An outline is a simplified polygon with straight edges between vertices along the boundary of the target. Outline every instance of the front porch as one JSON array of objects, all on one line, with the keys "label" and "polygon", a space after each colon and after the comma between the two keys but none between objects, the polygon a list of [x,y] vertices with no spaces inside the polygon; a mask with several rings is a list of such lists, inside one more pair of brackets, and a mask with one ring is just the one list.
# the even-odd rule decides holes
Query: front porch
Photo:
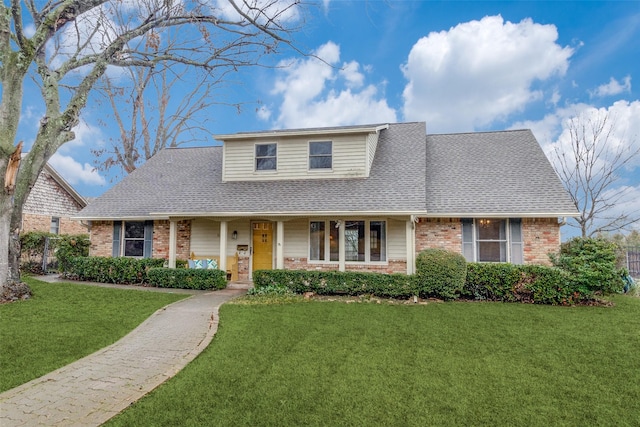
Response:
[{"label": "front porch", "polygon": [[[415,219],[411,216],[406,215],[402,217],[314,217],[263,217],[237,218],[204,217],[192,218],[172,218],[168,220],[168,233],[167,258],[169,267],[175,267],[177,259],[190,258],[216,258],[219,269],[234,272],[233,278],[242,281],[252,280],[253,271],[265,269],[297,269],[331,271],[369,271],[385,273],[413,273],[415,262]],[[159,238],[154,231],[154,256],[161,250],[155,243]],[[189,223],[189,233],[184,233],[185,223]]]}]

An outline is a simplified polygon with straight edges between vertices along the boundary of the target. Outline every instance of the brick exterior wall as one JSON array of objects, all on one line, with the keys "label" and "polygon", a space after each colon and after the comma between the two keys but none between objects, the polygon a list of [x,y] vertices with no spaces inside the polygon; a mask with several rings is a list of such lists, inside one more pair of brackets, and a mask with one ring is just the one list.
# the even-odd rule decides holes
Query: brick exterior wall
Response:
[{"label": "brick exterior wall", "polygon": [[524,246],[524,262],[527,264],[538,264],[551,265],[548,254],[560,251],[560,226],[556,218],[524,218],[522,221],[522,226]]},{"label": "brick exterior wall", "polygon": [[[522,222],[524,261],[528,264],[550,264],[547,253],[559,251],[560,246],[560,226],[555,218],[538,218],[534,219],[524,218]],[[422,218],[416,225],[416,254],[427,248],[441,248],[461,253],[462,241],[462,226],[459,218]],[[90,256],[112,256],[113,221],[93,221],[91,229],[91,239]],[[169,243],[169,221],[154,221],[153,257],[168,259]],[[406,260],[390,260],[386,265],[362,265],[346,264],[346,270],[388,273],[406,273]],[[177,223],[177,258],[187,260],[190,255],[191,221],[185,220]],[[285,257],[284,269],[299,269],[329,271],[339,270],[338,263],[322,264],[308,262],[307,258],[297,258]],[[241,255],[238,260],[238,275],[240,280],[248,280],[250,271],[250,257]]]},{"label": "brick exterior wall", "polygon": [[113,234],[113,221],[93,221],[90,230],[90,243],[89,256],[97,256],[108,257],[112,256]]},{"label": "brick exterior wall", "polygon": [[[112,256],[113,240],[113,221],[93,221],[90,234],[91,238],[90,256]],[[168,220],[159,220],[154,222],[154,227],[152,257],[168,259],[169,255],[169,229],[170,225]],[[191,220],[178,221],[177,228],[177,250],[176,255],[177,259],[187,260],[190,255],[189,248],[190,250]]]},{"label": "brick exterior wall", "polygon": [[[522,223],[524,262],[528,264],[539,264],[550,265],[548,253],[560,251],[560,227],[556,218],[523,218]],[[416,254],[427,248],[440,248],[460,253],[462,249],[462,226],[459,218],[421,218],[420,222],[416,224]]]},{"label": "brick exterior wall", "polygon": [[415,229],[416,237],[415,246],[416,244],[416,254],[420,253],[422,250],[434,248],[443,249],[455,252],[461,252],[462,244],[462,227],[460,218],[421,218],[417,224]]},{"label": "brick exterior wall", "polygon": [[[154,222],[154,228],[152,257],[168,259],[169,257],[169,245],[170,223],[168,220],[159,220]],[[178,221],[177,226],[176,241],[177,239],[176,256],[177,259],[186,260],[190,257],[191,220],[184,220],[182,221]]]},{"label": "brick exterior wall", "polygon": [[56,180],[47,170],[43,170],[27,198],[23,207],[22,226],[21,232],[33,231],[50,232],[52,216],[60,218],[59,234],[87,234],[89,230],[87,226],[78,221],[73,221],[69,218],[74,215],[83,208]]},{"label": "brick exterior wall", "polygon": [[[32,214],[27,213],[23,215],[22,232],[38,231],[43,232],[50,232],[51,226],[52,216],[48,215]],[[88,226],[81,222],[69,219],[69,217],[59,217],[59,229],[58,234],[88,234]]]}]

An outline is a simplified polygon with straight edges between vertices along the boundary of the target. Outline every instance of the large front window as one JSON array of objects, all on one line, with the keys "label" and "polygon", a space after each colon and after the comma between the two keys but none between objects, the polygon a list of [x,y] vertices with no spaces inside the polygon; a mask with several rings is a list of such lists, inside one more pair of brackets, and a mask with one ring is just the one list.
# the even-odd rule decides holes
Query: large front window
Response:
[{"label": "large front window", "polygon": [[482,219],[466,219],[462,221],[463,238],[462,246],[463,254],[468,261],[473,262],[511,262],[517,264],[523,263],[521,221],[518,219],[502,219],[484,218]]},{"label": "large front window", "polygon": [[[386,262],[386,221],[345,220],[344,225],[345,253],[345,262]],[[340,233],[340,221],[310,221],[310,246],[309,257],[310,261],[339,261]]]}]

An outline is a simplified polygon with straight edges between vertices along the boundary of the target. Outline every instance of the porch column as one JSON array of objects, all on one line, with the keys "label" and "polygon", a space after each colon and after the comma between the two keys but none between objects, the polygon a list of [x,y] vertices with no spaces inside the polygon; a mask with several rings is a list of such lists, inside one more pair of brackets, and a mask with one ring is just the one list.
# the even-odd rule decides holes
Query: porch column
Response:
[{"label": "porch column", "polygon": [[219,267],[218,265],[219,270],[226,272],[227,268],[227,258],[226,253],[228,233],[228,226],[227,221],[220,221],[220,246],[219,255],[220,253]]},{"label": "porch column", "polygon": [[284,269],[284,258],[283,254],[284,242],[284,221],[277,221],[276,240],[276,269]]},{"label": "porch column", "polygon": [[346,259],[345,250],[346,245],[345,238],[345,223],[343,219],[339,223],[339,262],[339,271],[346,272],[346,268],[345,257]]},{"label": "porch column", "polygon": [[415,274],[415,223],[412,216],[406,223],[406,254],[407,270],[407,274]]},{"label": "porch column", "polygon": [[176,259],[177,237],[177,221],[173,220],[169,220],[169,261],[168,259],[169,264],[169,268],[176,268]]}]

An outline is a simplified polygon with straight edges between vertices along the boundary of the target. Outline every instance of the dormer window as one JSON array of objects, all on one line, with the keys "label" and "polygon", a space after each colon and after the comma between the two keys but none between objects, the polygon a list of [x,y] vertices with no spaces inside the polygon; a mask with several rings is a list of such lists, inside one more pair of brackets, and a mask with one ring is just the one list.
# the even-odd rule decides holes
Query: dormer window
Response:
[{"label": "dormer window", "polygon": [[332,169],[332,141],[313,141],[309,143],[309,169]]},{"label": "dormer window", "polygon": [[267,144],[255,144],[255,171],[277,170],[277,143],[271,143]]}]

